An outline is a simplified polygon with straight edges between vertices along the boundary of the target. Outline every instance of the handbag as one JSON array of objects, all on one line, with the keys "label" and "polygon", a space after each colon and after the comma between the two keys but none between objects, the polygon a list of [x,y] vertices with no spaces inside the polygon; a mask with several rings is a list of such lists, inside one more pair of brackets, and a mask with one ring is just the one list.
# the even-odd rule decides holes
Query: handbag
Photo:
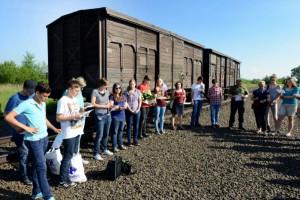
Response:
[{"label": "handbag", "polygon": [[60,151],[60,149],[53,149],[55,148],[51,149],[45,154],[46,162],[51,173],[55,175],[59,175],[60,173],[60,168],[62,159],[62,155]]},{"label": "handbag", "polygon": [[109,180],[115,180],[121,176],[122,174],[122,157],[117,157],[117,156],[115,157],[111,160],[109,160],[105,171],[106,175]]},{"label": "handbag", "polygon": [[87,179],[84,170],[82,158],[81,154],[77,153],[78,154],[74,154],[71,160],[71,164],[69,173],[69,177],[70,181],[74,182],[78,182],[81,183],[87,181]]},{"label": "handbag", "polygon": [[257,109],[258,108],[260,104],[259,101],[255,100],[255,102],[254,100],[251,106],[252,109]]}]

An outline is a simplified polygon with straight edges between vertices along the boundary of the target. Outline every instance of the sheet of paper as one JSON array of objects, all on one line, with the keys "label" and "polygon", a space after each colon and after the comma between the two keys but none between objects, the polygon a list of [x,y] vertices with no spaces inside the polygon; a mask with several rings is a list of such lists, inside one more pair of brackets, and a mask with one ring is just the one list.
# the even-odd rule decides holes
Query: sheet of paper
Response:
[{"label": "sheet of paper", "polygon": [[95,109],[91,109],[91,110],[83,112],[84,117],[85,116],[89,116],[87,115],[91,114],[89,113]]},{"label": "sheet of paper", "polygon": [[277,89],[277,93],[282,94],[286,93],[284,92],[286,91],[282,90]]},{"label": "sheet of paper", "polygon": [[240,95],[235,95],[235,101],[242,101],[242,95],[238,94]]}]

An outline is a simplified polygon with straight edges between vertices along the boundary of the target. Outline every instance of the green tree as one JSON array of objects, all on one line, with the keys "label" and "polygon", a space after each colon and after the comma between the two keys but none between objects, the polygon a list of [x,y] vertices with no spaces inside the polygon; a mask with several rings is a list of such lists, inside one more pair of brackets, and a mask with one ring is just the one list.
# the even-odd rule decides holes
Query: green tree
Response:
[{"label": "green tree", "polygon": [[296,77],[298,81],[299,84],[300,78],[300,66],[297,67],[292,69],[291,70],[291,75],[292,77]]}]

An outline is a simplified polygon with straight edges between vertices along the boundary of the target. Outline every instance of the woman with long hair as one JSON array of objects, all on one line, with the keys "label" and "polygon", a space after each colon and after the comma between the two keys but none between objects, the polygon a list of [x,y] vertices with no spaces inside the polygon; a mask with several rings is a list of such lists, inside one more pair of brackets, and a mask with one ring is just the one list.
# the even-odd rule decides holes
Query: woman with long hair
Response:
[{"label": "woman with long hair", "polygon": [[270,101],[268,104],[266,112],[265,119],[267,127],[267,132],[271,132],[269,116],[270,116],[269,111],[271,110],[274,122],[275,125],[278,118],[278,103],[279,95],[277,91],[282,89],[281,88],[280,85],[276,83],[276,79],[278,79],[274,76],[271,76],[270,79],[270,83],[267,87],[267,89],[270,94]]},{"label": "woman with long hair", "polygon": [[[156,83],[154,90],[154,93],[156,97],[156,101],[157,103],[155,107],[155,119],[154,121],[155,131],[157,135],[165,133],[164,130],[164,116],[166,109],[166,102],[165,100],[168,96],[168,94],[166,86],[164,84],[163,80],[160,78],[159,78]],[[160,125],[158,128],[158,117],[160,121]]]},{"label": "woman with long hair", "polygon": [[289,117],[288,118],[288,132],[285,136],[290,137],[292,135],[292,131],[294,123],[294,116],[297,110],[297,100],[295,96],[295,95],[299,93],[299,89],[296,85],[295,81],[291,78],[287,78],[287,79],[283,88],[283,93],[279,95],[282,100],[282,103],[280,109],[278,119],[276,123],[275,130],[275,132],[271,135],[276,135],[278,132],[281,126],[281,124],[285,116]]},{"label": "woman with long hair", "polygon": [[[129,85],[127,89],[124,93],[124,96],[128,97],[127,98],[127,102],[128,106],[126,110],[125,109],[126,121],[126,127],[127,127],[126,131],[128,142],[128,146],[131,147],[133,145],[137,146],[139,145],[137,140],[138,136],[139,123],[140,117],[140,112],[142,101],[141,96],[141,92],[137,89],[136,88],[136,82],[133,78],[129,81]],[[132,125],[133,126],[133,144],[132,142]]]},{"label": "woman with long hair", "polygon": [[253,100],[252,108],[254,111],[257,127],[257,134],[263,133],[261,134],[267,135],[266,128],[267,130],[266,124],[265,117],[268,104],[270,101],[270,96],[269,91],[265,89],[265,81],[260,81],[258,84],[258,88],[253,91],[253,95],[251,97],[252,102]]},{"label": "woman with long hair", "polygon": [[186,94],[185,90],[181,87],[183,87],[182,83],[178,81],[178,82],[175,83],[175,90],[172,91],[172,95],[171,99],[174,101],[173,104],[171,111],[172,113],[172,129],[175,130],[176,130],[175,123],[175,118],[176,114],[178,115],[179,119],[179,124],[178,129],[184,129],[182,126],[182,118],[184,110],[184,103],[186,99]]},{"label": "woman with long hair", "polygon": [[117,152],[119,148],[121,150],[125,150],[126,148],[123,144],[123,139],[122,141],[123,135],[123,131],[125,124],[125,110],[128,107],[127,100],[126,96],[124,95],[123,94],[121,86],[119,83],[115,83],[112,89],[112,93],[109,98],[110,104],[114,106],[114,111],[111,112],[112,122],[112,146],[113,152]]},{"label": "woman with long hair", "polygon": [[100,154],[100,141],[101,143],[101,147],[103,151],[102,154],[105,155],[113,155],[113,153],[108,150],[107,147],[108,137],[110,129],[111,123],[111,115],[109,115],[109,111],[113,106],[110,104],[109,99],[109,93],[107,89],[109,83],[105,79],[101,79],[99,82],[99,86],[98,88],[93,90],[92,92],[91,99],[91,103],[94,107],[95,108],[95,112],[96,130],[97,128],[96,136],[94,144],[94,159],[99,160],[103,160],[103,159]]}]

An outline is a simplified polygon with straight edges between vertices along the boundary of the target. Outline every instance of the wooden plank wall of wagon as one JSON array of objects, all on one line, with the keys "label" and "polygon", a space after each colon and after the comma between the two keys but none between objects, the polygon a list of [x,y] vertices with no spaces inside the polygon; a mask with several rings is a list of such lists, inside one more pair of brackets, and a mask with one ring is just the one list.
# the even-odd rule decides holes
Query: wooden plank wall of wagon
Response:
[{"label": "wooden plank wall of wagon", "polygon": [[226,59],[223,57],[221,57],[221,63],[220,76],[221,74],[219,85],[220,87],[224,88],[226,84],[225,82],[226,78],[225,80],[226,73],[225,75],[226,70],[225,72],[226,66]]},{"label": "wooden plank wall of wagon", "polygon": [[[217,56],[217,60],[216,73],[216,79],[219,84],[221,81],[221,58],[218,54]],[[210,81],[211,83],[211,80]]]},{"label": "wooden plank wall of wagon", "polygon": [[[64,69],[65,85],[71,78],[81,76],[81,60],[80,47],[81,49],[80,42],[80,15],[75,15],[64,20]],[[66,87],[66,85],[63,86]]]},{"label": "wooden plank wall of wagon", "polygon": [[136,37],[135,28],[112,19],[107,20],[107,78],[110,83],[110,89],[114,83],[120,83],[124,91],[127,86],[130,79],[134,78],[135,70],[135,55]]},{"label": "wooden plank wall of wagon", "polygon": [[235,83],[235,64],[233,60],[231,60],[231,65],[230,80],[230,86],[233,86]]},{"label": "wooden plank wall of wagon", "polygon": [[101,77],[101,70],[99,61],[100,59],[99,44],[100,46],[99,35],[99,29],[101,28],[101,24],[99,20],[99,16],[98,12],[93,13],[87,13],[81,16],[81,36],[82,44],[81,42],[82,63],[82,76],[86,79],[87,85],[83,92],[87,94],[84,96],[90,96],[92,89],[98,88],[98,81]]},{"label": "wooden plank wall of wagon", "polygon": [[177,81],[179,81],[183,82],[184,78],[184,70],[183,72],[184,66],[184,42],[181,40],[173,38],[174,46],[173,63],[173,81],[174,85]]},{"label": "wooden plank wall of wagon", "polygon": [[62,95],[61,91],[65,88],[64,86],[63,71],[64,65],[63,60],[64,62],[63,55],[64,50],[63,47],[63,22],[62,20],[48,28],[48,44],[49,68],[48,66],[49,74],[49,79],[50,87],[52,88],[52,92],[51,96],[58,98]]},{"label": "wooden plank wall of wagon", "polygon": [[193,78],[192,73],[194,54],[194,50],[193,46],[191,46],[187,44],[185,44],[184,47],[184,51],[185,65],[183,70],[184,72],[184,77],[183,86],[186,88],[190,88],[193,82]]},{"label": "wooden plank wall of wagon", "polygon": [[203,76],[202,66],[203,60],[203,51],[201,49],[197,49],[195,46],[194,51],[194,60],[193,77],[193,82],[196,82],[198,77],[201,76]]},{"label": "wooden plank wall of wagon", "polygon": [[150,83],[151,90],[152,88],[153,90],[155,83],[155,74],[157,62],[157,41],[158,37],[157,33],[152,32],[147,30],[137,28],[137,72],[136,76],[137,82],[138,84],[142,82],[145,75],[149,75],[152,79]]},{"label": "wooden plank wall of wagon", "polygon": [[212,86],[211,80],[216,78],[216,74],[217,62],[217,56],[214,54],[210,54],[210,58],[209,61],[210,59],[209,66],[209,77],[204,77],[205,79],[209,78],[208,84],[209,85],[205,87],[209,87],[208,88]]},{"label": "wooden plank wall of wagon", "polygon": [[169,87],[167,88],[172,88],[173,83],[172,76],[172,55],[173,51],[172,42],[172,37],[161,34],[160,37],[160,51],[159,49],[160,57],[159,70],[158,77],[163,79],[164,83]]},{"label": "wooden plank wall of wagon", "polygon": [[226,73],[226,82],[225,80],[226,84],[227,89],[230,85],[230,78],[231,64],[230,59],[227,58],[226,61],[226,69],[225,67]]}]

